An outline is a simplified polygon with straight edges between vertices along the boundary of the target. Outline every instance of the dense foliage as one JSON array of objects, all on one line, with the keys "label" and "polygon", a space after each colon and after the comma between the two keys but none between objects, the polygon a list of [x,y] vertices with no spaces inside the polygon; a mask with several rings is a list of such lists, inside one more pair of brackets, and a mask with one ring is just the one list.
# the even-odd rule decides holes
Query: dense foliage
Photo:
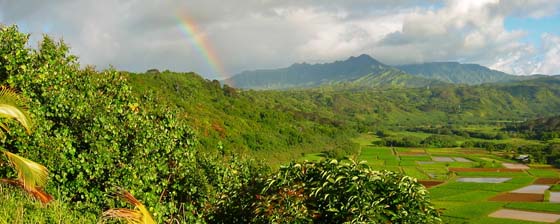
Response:
[{"label": "dense foliage", "polygon": [[524,122],[511,124],[504,128],[506,131],[510,131],[519,133],[524,135],[529,138],[543,140],[548,140],[560,137],[560,116],[553,116],[551,117],[547,117],[529,120]]},{"label": "dense foliage", "polygon": [[[15,27],[4,27],[2,31],[2,52],[4,75],[10,85],[20,90],[22,95],[30,99],[29,108],[35,122],[35,131],[29,137],[14,129],[13,136],[5,141],[5,146],[43,164],[50,169],[50,183],[47,187],[46,192],[60,192],[60,200],[72,202],[76,208],[97,214],[104,208],[113,206],[117,203],[111,195],[117,185],[130,190],[144,202],[158,220],[183,220],[196,219],[218,191],[226,187],[229,182],[216,176],[215,168],[210,170],[204,169],[210,157],[198,153],[196,149],[196,139],[187,123],[179,120],[172,109],[153,100],[150,96],[136,97],[124,77],[114,70],[98,72],[91,68],[81,69],[75,57],[68,54],[68,47],[45,36],[36,51],[26,47],[27,35],[19,33]],[[222,166],[222,174],[230,172],[236,166],[224,162],[216,163]],[[13,175],[8,169],[2,169],[2,173]],[[227,185],[221,189],[213,186]]]},{"label": "dense foliage", "polygon": [[258,199],[256,206],[257,215],[253,221],[260,223],[306,223],[310,222],[319,223],[439,223],[438,212],[429,201],[427,190],[414,179],[391,171],[373,171],[364,164],[350,163],[340,163],[336,160],[325,160],[318,163],[292,163],[281,168],[278,173],[266,181],[266,186]]},{"label": "dense foliage", "polygon": [[226,155],[245,153],[249,153],[254,157],[266,159],[269,164],[280,164],[290,160],[298,158],[304,153],[323,152],[339,155],[355,154],[359,147],[348,139],[358,133],[350,126],[344,125],[333,117],[327,117],[321,112],[286,108],[291,104],[299,103],[296,99],[284,97],[284,92],[268,92],[240,91],[226,85],[221,86],[218,81],[206,80],[193,73],[174,73],[165,70],[159,74],[129,74],[128,79],[137,95],[143,95],[147,93],[153,93],[154,99],[163,104],[172,105],[180,111],[180,118],[189,122],[203,137],[199,139],[201,144],[208,151],[215,151],[216,146],[220,145],[218,153]]},{"label": "dense foliage", "polygon": [[167,108],[162,107],[146,110],[141,106],[145,103],[155,103],[133,97],[124,78],[116,72],[111,70],[99,73],[90,68],[81,71],[75,57],[69,56],[67,46],[45,36],[37,50],[24,48],[27,38],[13,27],[7,27],[1,33],[14,37],[20,47],[12,50],[18,52],[5,55],[17,55],[3,67],[18,68],[7,72],[8,82],[11,86],[20,89],[22,94],[30,99],[30,112],[34,115],[36,130],[30,137],[20,136],[12,141],[7,141],[6,145],[28,155],[46,165],[51,171],[51,184],[47,191],[60,191],[64,200],[72,201],[81,207],[96,211],[100,205],[109,205],[111,198],[107,196],[113,186],[122,186],[137,191],[158,217],[169,217],[178,213],[180,207],[192,207],[194,203],[186,198],[205,194],[202,182],[192,181],[202,176],[196,167],[196,154],[192,148],[195,140],[190,129],[184,123],[180,123]]}]

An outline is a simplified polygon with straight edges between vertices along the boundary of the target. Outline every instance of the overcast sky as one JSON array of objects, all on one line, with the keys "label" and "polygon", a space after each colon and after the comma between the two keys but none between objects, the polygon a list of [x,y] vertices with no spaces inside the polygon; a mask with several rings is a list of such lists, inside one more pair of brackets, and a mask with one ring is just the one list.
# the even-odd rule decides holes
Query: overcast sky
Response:
[{"label": "overcast sky", "polygon": [[[144,71],[150,68],[167,69],[178,71],[195,71],[208,78],[219,78],[246,70],[284,67],[296,62],[320,63],[343,59],[365,53],[387,64],[400,64],[436,61],[458,61],[464,63],[476,63],[516,75],[540,74],[560,74],[560,0],[433,0],[429,1],[401,0],[178,0],[101,0],[97,1],[73,0],[0,0],[0,24],[17,24],[23,32],[31,33],[34,46],[44,33],[57,38],[63,38],[83,64],[92,64],[102,69],[112,65],[121,70]],[[206,41],[217,57],[217,65],[222,63],[225,73],[208,61],[198,44],[197,39]],[[193,36],[181,31],[180,15],[189,18],[198,26],[198,32]]]}]

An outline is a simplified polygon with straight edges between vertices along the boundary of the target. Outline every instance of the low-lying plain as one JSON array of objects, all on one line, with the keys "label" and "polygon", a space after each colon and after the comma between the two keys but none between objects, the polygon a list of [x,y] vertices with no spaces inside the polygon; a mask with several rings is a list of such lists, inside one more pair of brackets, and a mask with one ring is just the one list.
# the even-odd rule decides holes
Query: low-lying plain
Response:
[{"label": "low-lying plain", "polygon": [[[537,216],[542,213],[547,214],[547,221],[560,222],[560,220],[553,218],[560,214],[559,193],[548,190],[560,181],[560,170],[545,166],[527,166],[498,154],[489,152],[485,150],[460,148],[414,148],[377,146],[369,144],[362,140],[362,147],[361,152],[357,159],[367,161],[368,165],[376,169],[387,169],[402,172],[417,179],[429,189],[433,203],[442,211],[444,222],[449,223],[518,223],[525,224],[541,222],[538,217],[526,217],[532,215]],[[516,216],[506,217],[502,215],[512,210],[521,212],[520,218]]]}]

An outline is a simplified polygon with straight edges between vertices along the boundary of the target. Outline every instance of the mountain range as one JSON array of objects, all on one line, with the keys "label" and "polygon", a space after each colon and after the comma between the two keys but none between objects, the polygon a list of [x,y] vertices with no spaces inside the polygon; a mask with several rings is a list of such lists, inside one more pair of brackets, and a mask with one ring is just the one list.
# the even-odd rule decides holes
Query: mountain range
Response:
[{"label": "mountain range", "polygon": [[543,76],[516,76],[475,64],[463,64],[456,62],[434,62],[419,64],[412,64],[392,66],[384,64],[366,54],[355,57],[353,56],[343,61],[337,61],[330,63],[317,64],[297,63],[285,68],[273,69],[262,69],[242,72],[222,81],[232,85],[237,88],[248,89],[272,89],[305,88],[329,85],[336,85],[370,87],[420,87],[450,84],[459,84],[476,85],[480,84],[517,81],[537,78]]}]

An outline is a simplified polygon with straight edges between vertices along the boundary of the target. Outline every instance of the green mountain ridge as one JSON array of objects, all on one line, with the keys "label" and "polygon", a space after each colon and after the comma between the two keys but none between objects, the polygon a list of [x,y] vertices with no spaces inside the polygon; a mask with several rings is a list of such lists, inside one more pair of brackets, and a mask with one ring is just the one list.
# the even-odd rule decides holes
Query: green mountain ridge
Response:
[{"label": "green mountain ridge", "polygon": [[389,69],[381,73],[365,75],[357,79],[348,82],[348,85],[352,86],[373,87],[408,87],[412,88],[417,87],[422,87],[438,85],[442,85],[447,84],[443,82],[438,80],[428,79],[422,77],[418,77],[412,76],[401,71],[397,69]]},{"label": "green mountain ridge", "polygon": [[463,64],[456,62],[428,62],[430,63],[400,65],[395,67],[409,74],[416,76],[443,81],[448,83],[465,84],[475,85],[485,83],[503,82],[523,80],[523,77],[517,76],[494,70],[488,68],[477,64]]},{"label": "green mountain ridge", "polygon": [[355,86],[386,87],[404,86],[411,87],[425,86],[426,83],[433,84],[437,82],[426,81],[424,78],[412,76],[392,67],[379,62],[368,55],[363,54],[357,57],[351,57],[344,61],[337,61],[332,63],[316,64],[295,64],[286,68],[262,70],[246,71],[232,77],[223,81],[225,83],[231,83],[235,88],[252,89],[277,89],[317,87],[322,85],[341,84],[348,82],[348,85]]},{"label": "green mountain ridge", "polygon": [[371,87],[382,88],[405,87],[424,87],[449,84],[458,84],[477,85],[487,83],[496,83],[511,82],[535,79],[548,76],[541,75],[521,76],[512,75],[476,64],[463,64],[456,62],[432,62],[420,64],[413,64],[390,66],[382,63],[368,55],[363,54],[357,57],[351,57],[346,60],[320,64],[297,63],[285,68],[245,71],[222,81],[237,88],[262,90],[271,89],[310,88],[321,86],[332,85],[351,87]]}]

